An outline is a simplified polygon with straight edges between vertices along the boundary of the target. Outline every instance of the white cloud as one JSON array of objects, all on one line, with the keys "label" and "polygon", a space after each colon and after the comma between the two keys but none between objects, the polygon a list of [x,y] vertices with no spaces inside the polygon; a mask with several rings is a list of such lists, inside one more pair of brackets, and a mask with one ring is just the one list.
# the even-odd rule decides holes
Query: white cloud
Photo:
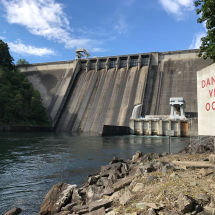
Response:
[{"label": "white cloud", "polygon": [[122,3],[127,6],[130,6],[135,3],[136,0],[123,0]]},{"label": "white cloud", "polygon": [[202,32],[200,32],[196,34],[193,39],[191,45],[190,43],[189,49],[198,49],[200,47],[201,43],[201,38],[206,36],[206,33]]},{"label": "white cloud", "polygon": [[74,31],[70,28],[69,21],[66,15],[63,11],[63,5],[55,2],[55,0],[0,0],[4,6],[6,10],[6,18],[9,23],[13,24],[17,24],[26,27],[29,31],[31,33],[35,35],[42,36],[50,40],[56,41],[65,44],[65,48],[86,47],[90,45],[88,44],[95,42],[89,39],[79,38],[75,38],[70,34]]},{"label": "white cloud", "polygon": [[95,53],[100,52],[105,52],[105,49],[99,48],[94,48],[90,51],[93,52],[97,52]]},{"label": "white cloud", "polygon": [[1,37],[0,35],[0,39],[3,40],[6,38],[2,36]]},{"label": "white cloud", "polygon": [[22,42],[18,40],[14,44],[13,42],[9,42],[7,43],[11,51],[14,52],[21,54],[35,55],[38,56],[50,55],[54,55],[55,53],[52,49],[44,48],[39,48],[34,46],[28,45],[23,44]]},{"label": "white cloud", "polygon": [[116,29],[119,34],[121,34],[125,32],[127,27],[127,25],[125,21],[123,16],[121,14],[120,16],[117,23],[114,27]]},{"label": "white cloud", "polygon": [[166,11],[168,14],[172,14],[176,16],[177,19],[183,19],[185,15],[185,11],[195,10],[194,9],[194,7],[193,0],[159,0],[159,2]]}]

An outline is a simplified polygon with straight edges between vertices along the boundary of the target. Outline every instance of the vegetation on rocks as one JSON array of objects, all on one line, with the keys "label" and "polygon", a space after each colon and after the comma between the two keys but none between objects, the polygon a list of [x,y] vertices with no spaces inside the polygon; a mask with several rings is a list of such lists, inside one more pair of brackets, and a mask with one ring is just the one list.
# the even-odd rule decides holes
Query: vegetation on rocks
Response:
[{"label": "vegetation on rocks", "polygon": [[34,89],[31,83],[29,82],[24,74],[19,72],[14,66],[13,59],[10,54],[8,45],[1,40],[0,41],[0,108],[0,124],[19,125],[49,126],[50,124],[47,115],[43,106],[39,91]]}]

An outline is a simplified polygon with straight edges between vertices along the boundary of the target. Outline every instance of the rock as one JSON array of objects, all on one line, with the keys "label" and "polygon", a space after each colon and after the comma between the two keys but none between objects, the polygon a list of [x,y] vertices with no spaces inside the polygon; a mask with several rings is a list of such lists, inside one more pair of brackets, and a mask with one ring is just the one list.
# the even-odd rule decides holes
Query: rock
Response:
[{"label": "rock", "polygon": [[196,153],[205,153],[206,151],[205,147],[203,145],[199,145],[196,150]]},{"label": "rock", "polygon": [[107,177],[102,177],[97,181],[96,185],[98,186],[102,186],[106,187],[108,185],[108,181],[109,181]]},{"label": "rock", "polygon": [[126,174],[128,172],[129,168],[127,164],[126,163],[122,163],[121,172],[122,174]]},{"label": "rock", "polygon": [[103,207],[99,209],[91,212],[90,211],[89,215],[105,215],[105,208]]},{"label": "rock", "polygon": [[126,177],[120,180],[113,184],[113,186],[114,192],[119,190],[123,188],[131,183],[134,177],[135,176],[129,176],[127,177]]},{"label": "rock", "polygon": [[195,208],[195,214],[196,214],[202,211],[203,209],[204,208],[200,205],[196,205]]},{"label": "rock", "polygon": [[211,214],[215,214],[215,208],[210,208],[212,207],[205,206],[204,209],[205,211]]},{"label": "rock", "polygon": [[215,206],[214,202],[211,201],[209,205],[207,206],[214,208],[215,208]]},{"label": "rock", "polygon": [[209,161],[210,163],[215,164],[215,154],[211,154],[210,156],[209,154]]},{"label": "rock", "polygon": [[119,198],[119,191],[118,191],[114,193],[109,197],[110,202],[111,201],[113,201]]},{"label": "rock", "polygon": [[101,167],[101,173],[100,174],[103,178],[105,176],[109,176],[109,171],[112,170],[116,170],[120,171],[122,164],[120,161],[119,163],[115,163],[104,166]]},{"label": "rock", "polygon": [[106,213],[106,215],[115,215],[117,214],[113,211],[109,211],[111,212]]},{"label": "rock", "polygon": [[199,172],[201,175],[206,176],[212,174],[214,172],[211,170],[207,170],[202,168]]},{"label": "rock", "polygon": [[15,207],[16,208],[13,208],[5,213],[4,215],[18,215],[23,211],[19,208]]},{"label": "rock", "polygon": [[149,208],[146,213],[146,215],[156,215],[155,211],[151,208]]},{"label": "rock", "polygon": [[162,162],[157,162],[153,165],[154,169],[159,170],[157,169],[162,169],[164,167],[164,163]]},{"label": "rock", "polygon": [[211,190],[209,188],[205,187],[203,188],[205,192],[210,193],[211,193]]},{"label": "rock", "polygon": [[81,214],[89,212],[89,207],[86,205],[77,205],[73,207],[73,212],[77,214],[83,213]]},{"label": "rock", "polygon": [[78,205],[82,203],[82,199],[79,193],[79,189],[73,189],[72,197],[71,202],[72,203],[76,203],[76,205]]},{"label": "rock", "polygon": [[121,173],[119,171],[115,169],[112,169],[108,171],[107,172],[105,172],[109,174],[108,179],[117,179],[121,178]]},{"label": "rock", "polygon": [[61,208],[61,211],[71,211],[73,207],[77,205],[77,203],[69,203],[71,204],[67,204],[66,206]]},{"label": "rock", "polygon": [[125,191],[121,196],[119,199],[120,204],[125,205],[126,205],[128,201],[132,198],[131,192],[127,189],[125,189]]},{"label": "rock", "polygon": [[195,199],[200,200],[204,200],[202,201],[209,202],[210,201],[210,197],[206,194],[202,194],[204,193],[200,194],[196,194],[195,196]]},{"label": "rock", "polygon": [[114,192],[113,186],[114,182],[114,180],[108,180],[108,184],[104,190],[103,193],[105,195],[112,195]]},{"label": "rock", "polygon": [[103,191],[104,193],[103,187],[99,186],[92,185],[90,186],[89,186],[86,192],[86,198],[87,202],[89,202],[101,199],[102,195],[104,194]]},{"label": "rock", "polygon": [[158,159],[159,157],[160,156],[156,153],[148,153],[144,155],[140,160],[141,162],[152,161],[154,159]]},{"label": "rock", "polygon": [[143,167],[144,171],[148,173],[151,172],[153,172],[155,170],[152,164],[148,163],[146,163]]},{"label": "rock", "polygon": [[147,181],[147,183],[149,183],[158,178],[157,176],[148,176]]},{"label": "rock", "polygon": [[194,181],[192,182],[190,182],[191,187],[192,186],[196,186],[198,184]]},{"label": "rock", "polygon": [[116,157],[114,157],[112,161],[109,163],[112,164],[122,162],[124,162],[123,159]]},{"label": "rock", "polygon": [[[136,166],[135,167],[134,166],[130,172],[129,171],[129,176],[134,176],[140,174],[144,174],[144,172],[142,171],[144,171],[142,167]],[[137,172],[138,171],[140,172]]]},{"label": "rock", "polygon": [[185,214],[186,213],[188,213],[192,211],[194,206],[193,203],[193,199],[190,197],[186,195],[183,195],[182,192],[179,196],[178,200],[177,204],[178,202],[178,207],[181,212]]},{"label": "rock", "polygon": [[60,212],[53,215],[69,215],[71,213],[68,211],[62,211]]},{"label": "rock", "polygon": [[160,212],[159,210],[158,214],[161,215],[179,215],[177,212],[173,211],[168,211],[162,212],[164,211]]},{"label": "rock", "polygon": [[144,188],[144,184],[142,183],[137,183],[132,190],[132,192],[138,192],[142,190]]},{"label": "rock", "polygon": [[92,176],[93,177],[89,177],[88,180],[89,185],[91,185],[96,184],[96,183],[98,179],[98,177]]},{"label": "rock", "polygon": [[137,202],[136,207],[140,209],[144,209],[146,205],[144,204],[146,203],[138,203]]},{"label": "rock", "polygon": [[104,208],[108,208],[112,206],[111,205],[112,201],[103,199],[101,199],[90,203],[89,206],[89,210],[90,212],[98,209],[104,207]]},{"label": "rock", "polygon": [[136,162],[138,160],[142,157],[143,157],[142,152],[141,151],[137,151],[135,155],[133,156],[132,161]]},{"label": "rock", "polygon": [[52,214],[57,213],[60,211],[61,207],[63,207],[71,200],[72,196],[73,189],[74,189],[78,186],[76,185],[72,185],[64,183],[59,183],[55,185],[51,188],[51,189],[47,194],[45,198],[41,207],[40,214],[41,215],[48,215]]},{"label": "rock", "polygon": [[198,215],[211,215],[211,214],[205,211],[201,211],[203,212],[199,212]]},{"label": "rock", "polygon": [[175,171],[175,167],[169,164],[166,164],[162,169],[162,173],[166,174],[167,173],[173,171]]},{"label": "rock", "polygon": [[173,180],[181,178],[179,176],[179,175],[174,172],[168,177]]},{"label": "rock", "polygon": [[146,206],[153,209],[158,210],[162,209],[163,207],[164,209],[164,205],[163,204],[151,203],[145,203]]}]

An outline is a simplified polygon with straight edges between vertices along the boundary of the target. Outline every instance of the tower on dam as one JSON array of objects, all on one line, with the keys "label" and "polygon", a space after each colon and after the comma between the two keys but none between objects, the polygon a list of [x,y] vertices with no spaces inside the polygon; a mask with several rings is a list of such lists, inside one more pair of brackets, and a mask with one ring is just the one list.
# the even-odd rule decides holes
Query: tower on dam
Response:
[{"label": "tower on dam", "polygon": [[127,55],[100,57],[85,59],[78,59],[67,61],[45,63],[33,64],[23,66],[19,66],[20,71],[26,74],[28,79],[41,94],[42,100],[54,128],[58,131],[75,131],[100,132],[103,125],[111,125],[128,126],[129,122],[134,106],[138,105],[142,105],[141,116],[150,115],[169,115],[170,109],[169,101],[170,97],[183,97],[186,102],[186,114],[192,117],[198,117],[197,102],[197,77],[196,72],[208,66],[213,61],[198,58],[198,50],[187,50],[167,52],[156,52]]}]

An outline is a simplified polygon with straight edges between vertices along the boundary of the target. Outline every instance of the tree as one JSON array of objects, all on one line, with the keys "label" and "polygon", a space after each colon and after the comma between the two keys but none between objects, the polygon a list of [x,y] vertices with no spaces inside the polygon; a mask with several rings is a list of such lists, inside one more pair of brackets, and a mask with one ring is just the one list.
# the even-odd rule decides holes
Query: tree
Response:
[{"label": "tree", "polygon": [[199,0],[195,1],[195,6],[197,7],[196,11],[197,15],[200,15],[200,18],[197,19],[197,22],[200,23],[205,23],[207,30],[207,36],[206,36],[202,38],[201,37],[202,43],[200,47],[199,55],[198,56],[203,58],[204,59],[211,58],[213,61],[214,64],[215,60],[215,0]]},{"label": "tree", "polygon": [[20,59],[15,63],[18,65],[29,64],[29,62],[24,59]]},{"label": "tree", "polygon": [[11,70],[14,69],[14,62],[13,64],[14,59],[13,58],[10,54],[8,45],[0,39],[0,66],[6,67]]}]

